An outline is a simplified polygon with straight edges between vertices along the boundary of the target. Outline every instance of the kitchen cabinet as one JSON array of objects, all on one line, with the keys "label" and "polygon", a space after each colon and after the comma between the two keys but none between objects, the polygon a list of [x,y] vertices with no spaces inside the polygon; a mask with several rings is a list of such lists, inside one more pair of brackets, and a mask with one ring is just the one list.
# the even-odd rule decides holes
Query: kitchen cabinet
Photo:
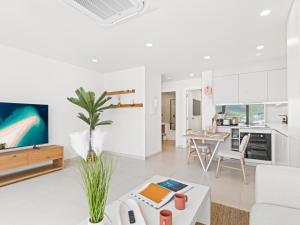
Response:
[{"label": "kitchen cabinet", "polygon": [[287,77],[286,70],[284,69],[280,70],[276,70],[268,71],[268,101],[273,102],[283,101],[287,101]]},{"label": "kitchen cabinet", "polygon": [[242,103],[257,103],[266,102],[268,99],[268,87],[267,89],[268,83],[268,73],[266,72],[254,72],[256,73],[240,74],[239,77],[239,102]]},{"label": "kitchen cabinet", "polygon": [[287,166],[291,163],[289,161],[290,155],[288,147],[288,137],[285,135],[277,131],[274,131],[275,146],[275,164],[278,165],[283,165]]},{"label": "kitchen cabinet", "polygon": [[240,86],[238,84],[239,80],[238,75],[230,75],[232,76],[227,76],[215,77],[214,80],[214,98],[215,104],[225,104],[238,103],[239,99],[238,100],[239,91],[238,87]]},{"label": "kitchen cabinet", "polygon": [[300,140],[297,139],[293,137],[289,137],[289,145],[290,159],[289,166],[298,167],[300,167]]}]

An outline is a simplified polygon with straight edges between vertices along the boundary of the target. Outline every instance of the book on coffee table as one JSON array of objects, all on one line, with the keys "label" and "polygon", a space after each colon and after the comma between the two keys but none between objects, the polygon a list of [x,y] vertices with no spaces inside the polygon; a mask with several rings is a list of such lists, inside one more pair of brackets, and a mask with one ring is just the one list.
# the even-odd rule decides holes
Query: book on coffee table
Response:
[{"label": "book on coffee table", "polygon": [[156,183],[149,183],[144,186],[137,192],[131,193],[131,195],[138,199],[155,208],[158,209],[160,208],[172,200],[172,199],[176,193],[184,193],[191,189],[193,187],[190,185],[184,184],[175,180],[171,179],[169,179]]}]

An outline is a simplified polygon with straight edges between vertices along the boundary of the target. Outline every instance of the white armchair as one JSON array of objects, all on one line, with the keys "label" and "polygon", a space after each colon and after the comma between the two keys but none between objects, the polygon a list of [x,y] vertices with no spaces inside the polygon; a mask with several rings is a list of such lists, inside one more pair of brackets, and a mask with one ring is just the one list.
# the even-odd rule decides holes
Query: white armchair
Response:
[{"label": "white armchair", "polygon": [[251,210],[250,217],[250,225],[300,225],[300,168],[296,168],[280,166],[263,165],[259,165],[256,169],[256,202]]}]

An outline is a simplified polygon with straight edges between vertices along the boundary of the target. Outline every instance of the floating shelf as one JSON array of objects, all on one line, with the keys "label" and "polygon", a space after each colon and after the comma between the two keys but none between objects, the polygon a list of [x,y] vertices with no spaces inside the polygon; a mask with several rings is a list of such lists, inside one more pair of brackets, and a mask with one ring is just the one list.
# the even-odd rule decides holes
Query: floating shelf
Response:
[{"label": "floating shelf", "polygon": [[116,95],[128,94],[135,93],[135,89],[129,89],[131,90],[127,90],[113,91],[107,92],[107,96]]},{"label": "floating shelf", "polygon": [[112,106],[112,108],[130,108],[139,107],[143,107],[143,103],[139,103],[135,104],[117,104]]}]

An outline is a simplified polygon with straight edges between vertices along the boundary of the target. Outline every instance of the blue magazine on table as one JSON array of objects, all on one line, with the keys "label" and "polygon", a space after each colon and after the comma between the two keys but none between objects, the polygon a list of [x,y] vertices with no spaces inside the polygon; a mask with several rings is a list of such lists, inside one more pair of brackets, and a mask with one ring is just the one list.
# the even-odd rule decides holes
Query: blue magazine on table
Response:
[{"label": "blue magazine on table", "polygon": [[184,184],[174,180],[170,179],[167,180],[162,182],[159,182],[158,185],[159,185],[174,192],[177,192],[182,190],[188,186],[189,185]]}]

